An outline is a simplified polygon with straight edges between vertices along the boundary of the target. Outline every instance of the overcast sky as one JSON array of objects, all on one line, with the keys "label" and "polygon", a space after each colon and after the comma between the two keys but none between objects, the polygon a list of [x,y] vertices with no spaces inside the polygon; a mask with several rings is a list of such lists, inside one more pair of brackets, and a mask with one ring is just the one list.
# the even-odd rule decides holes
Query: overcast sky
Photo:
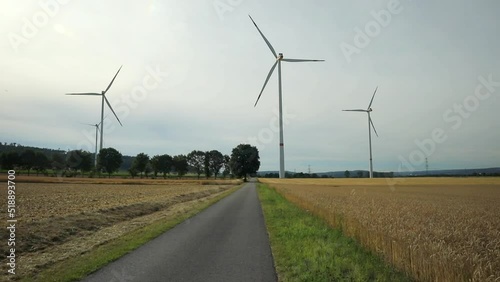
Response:
[{"label": "overcast sky", "polygon": [[121,128],[107,106],[103,147],[114,147],[123,154],[186,154],[193,150],[219,150],[227,155],[239,143],[249,143],[259,148],[261,159],[261,170],[279,170],[277,119],[278,99],[278,77],[275,71],[257,106],[253,106],[274,59],[270,51],[249,18],[249,13],[276,50],[291,58],[326,59],[321,63],[283,63],[283,103],[285,110],[285,169],[291,171],[324,171],[368,169],[369,158],[367,114],[341,111],[342,109],[367,108],[375,87],[379,87],[372,106],[372,118],[379,136],[372,139],[374,169],[378,171],[425,170],[424,158],[428,158],[430,169],[498,167],[500,163],[500,40],[498,36],[500,1],[476,1],[347,0],[295,1],[233,0],[98,1],[54,0],[28,1],[0,0],[0,102],[0,141],[64,150],[80,148],[94,152],[95,134],[93,127],[82,124],[100,122],[101,98],[96,96],[65,96],[69,92],[99,92],[105,89],[121,65],[122,69],[107,95],[122,123]]}]

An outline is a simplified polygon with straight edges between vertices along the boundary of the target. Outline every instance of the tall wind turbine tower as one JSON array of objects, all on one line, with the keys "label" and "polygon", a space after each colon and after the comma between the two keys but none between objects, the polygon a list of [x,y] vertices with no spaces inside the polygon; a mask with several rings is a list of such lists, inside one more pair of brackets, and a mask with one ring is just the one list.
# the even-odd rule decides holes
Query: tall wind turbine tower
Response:
[{"label": "tall wind turbine tower", "polygon": [[369,177],[373,179],[373,171],[372,152],[371,133],[371,129],[372,127],[374,131],[378,138],[378,136],[377,132],[373,124],[370,114],[372,111],[371,105],[372,105],[374,97],[377,91],[378,87],[377,87],[374,92],[368,107],[366,110],[362,109],[344,110],[343,111],[364,112],[368,113],[368,121],[369,149],[369,164],[370,168]]},{"label": "tall wind turbine tower", "polygon": [[282,106],[282,88],[281,65],[282,62],[320,62],[325,60],[298,59],[284,58],[283,53],[277,54],[275,50],[271,44],[263,34],[255,22],[249,14],[250,18],[260,34],[272,53],[275,59],[275,61],[270,70],[267,76],[264,84],[254,105],[255,108],[276,66],[278,66],[278,77],[279,99],[279,135],[280,139],[279,143],[280,157],[280,163],[279,178],[285,178],[284,155],[284,144],[283,129]]},{"label": "tall wind turbine tower", "polygon": [[69,93],[65,95],[73,95],[94,96],[101,96],[102,101],[101,106],[101,112],[100,133],[100,145],[99,150],[102,150],[103,146],[103,131],[104,125],[103,127],[104,113],[104,105],[105,101],[106,103],[118,121],[121,126],[123,126],[122,124],[105,95],[110,88],[121,69],[123,67],[121,66],[106,89],[100,93]]}]

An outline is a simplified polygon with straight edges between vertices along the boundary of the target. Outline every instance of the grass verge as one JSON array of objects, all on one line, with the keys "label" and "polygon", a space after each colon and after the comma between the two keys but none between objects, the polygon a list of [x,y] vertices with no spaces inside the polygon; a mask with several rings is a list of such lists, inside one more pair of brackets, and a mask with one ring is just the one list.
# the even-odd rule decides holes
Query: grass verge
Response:
[{"label": "grass verge", "polygon": [[277,273],[280,281],[413,281],[409,277],[389,266],[380,258],[366,250],[351,238],[344,236],[340,230],[333,229],[321,219],[312,215],[289,202],[282,195],[266,185],[259,184],[258,191],[269,235]]},{"label": "grass verge", "polygon": [[20,281],[77,281],[96,271],[107,264],[121,257],[160,235],[187,219],[197,214],[235,191],[241,187],[240,185],[222,193],[220,195],[200,204],[187,213],[179,215],[169,220],[160,220],[150,225],[140,228],[117,239],[99,246],[91,252],[85,253],[78,257],[71,258],[67,260],[57,263],[42,271],[35,277],[23,278]]}]

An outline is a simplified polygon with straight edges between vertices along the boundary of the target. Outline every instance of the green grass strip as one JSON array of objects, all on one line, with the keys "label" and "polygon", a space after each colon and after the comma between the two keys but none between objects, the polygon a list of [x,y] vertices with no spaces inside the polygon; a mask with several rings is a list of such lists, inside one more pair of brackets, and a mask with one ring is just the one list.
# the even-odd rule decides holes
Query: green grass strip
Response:
[{"label": "green grass strip", "polygon": [[273,189],[265,185],[259,185],[258,191],[269,235],[276,268],[280,281],[408,281],[412,281],[408,276],[397,271],[382,260],[365,249],[352,239],[343,235],[341,231],[330,227],[326,222],[289,202],[281,195]]},{"label": "green grass strip", "polygon": [[39,273],[36,277],[23,277],[20,281],[77,281],[96,271],[111,262],[136,249],[146,243],[162,234],[187,219],[192,217],[215,203],[239,189],[243,185],[239,185],[222,193],[222,194],[206,202],[201,203],[193,209],[187,213],[180,215],[168,220],[160,220],[150,225],[140,228],[110,242],[104,244],[91,251],[80,256],[57,263]]}]

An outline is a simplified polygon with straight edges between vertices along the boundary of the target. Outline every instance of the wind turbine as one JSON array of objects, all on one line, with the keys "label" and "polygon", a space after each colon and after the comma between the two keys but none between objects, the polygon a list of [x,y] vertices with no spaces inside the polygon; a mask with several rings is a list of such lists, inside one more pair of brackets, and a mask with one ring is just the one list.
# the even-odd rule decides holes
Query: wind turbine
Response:
[{"label": "wind turbine", "polygon": [[100,126],[101,124],[100,131],[100,150],[102,150],[103,144],[103,129],[104,111],[104,102],[106,102],[108,106],[111,110],[121,126],[123,126],[121,122],[111,106],[105,95],[106,93],[110,88],[121,69],[123,67],[121,66],[106,89],[99,94],[100,93],[69,93],[65,95],[82,95],[97,96],[101,96],[102,98],[101,113],[101,119]]},{"label": "wind turbine", "polygon": [[[95,146],[94,163],[95,167],[97,167],[97,152],[98,154],[97,147],[99,126],[103,123],[95,124],[90,124],[82,123],[85,125],[92,126],[96,128],[95,139],[96,137]],[[105,119],[107,117],[106,115]]]},{"label": "wind turbine", "polygon": [[276,66],[278,66],[278,75],[279,97],[279,131],[280,139],[279,143],[280,155],[280,165],[279,178],[285,178],[284,157],[283,119],[282,116],[282,89],[281,66],[281,62],[321,62],[325,60],[298,59],[294,59],[284,58],[283,53],[277,54],[270,42],[266,38],[250,15],[248,15],[271,51],[274,56],[276,60],[272,66],[268,74],[264,84],[256,101],[254,107],[256,106]]},{"label": "wind turbine", "polygon": [[368,118],[369,138],[369,146],[370,174],[370,178],[373,178],[373,172],[372,153],[371,134],[371,129],[372,127],[374,131],[377,137],[378,137],[378,135],[371,118],[370,115],[372,111],[371,105],[372,105],[373,100],[378,88],[378,85],[374,92],[370,102],[367,109],[365,110],[361,109],[343,110],[344,111],[364,112],[368,113]]}]

